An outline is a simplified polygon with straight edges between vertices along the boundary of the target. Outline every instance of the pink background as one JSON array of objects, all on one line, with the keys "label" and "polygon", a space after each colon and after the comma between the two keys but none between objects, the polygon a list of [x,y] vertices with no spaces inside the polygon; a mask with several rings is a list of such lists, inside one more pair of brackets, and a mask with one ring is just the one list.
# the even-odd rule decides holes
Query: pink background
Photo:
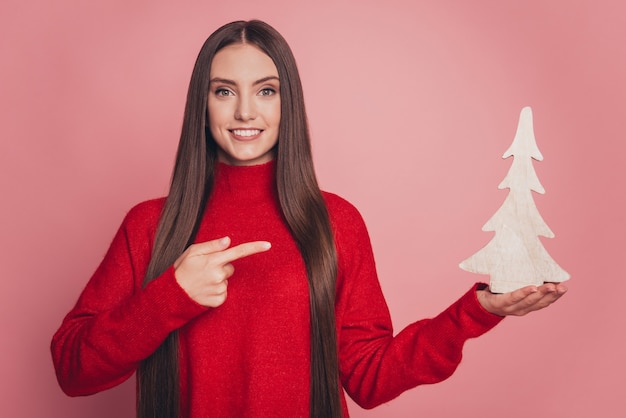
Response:
[{"label": "pink background", "polygon": [[185,93],[192,65],[203,40],[221,24],[235,19],[264,18],[287,37],[300,64],[313,136],[317,171],[323,188],[341,194],[359,207],[369,227],[384,289],[397,330],[415,319],[435,315],[482,277],[461,271],[457,264],[487,243],[491,236],[479,229],[501,204],[507,192],[496,189],[512,162],[499,158],[512,142],[521,108],[529,104],[534,110],[536,139],[545,159],[534,165],[547,194],[534,196],[538,209],[557,237],[543,242],[556,261],[571,273],[570,293],[551,309],[523,318],[509,318],[491,333],[467,343],[464,360],[454,377],[440,384],[418,388],[370,412],[352,406],[353,417],[612,417],[626,417],[624,384],[626,347],[624,310],[626,241],[625,200],[626,5],[618,0],[434,1],[196,1],[182,2],[109,0],[100,2],[4,0],[0,8],[0,233],[2,280],[0,295],[0,417],[132,417],[135,381],[95,396],[73,399],[64,396],[56,383],[48,349],[51,337],[98,263],[126,211],[138,201],[165,194],[181,123]]}]

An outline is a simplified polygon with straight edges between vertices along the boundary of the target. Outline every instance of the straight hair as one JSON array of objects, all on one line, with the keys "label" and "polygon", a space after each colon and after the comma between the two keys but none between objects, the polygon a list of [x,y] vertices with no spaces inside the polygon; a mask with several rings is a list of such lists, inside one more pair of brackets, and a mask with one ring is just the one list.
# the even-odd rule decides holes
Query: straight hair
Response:
[{"label": "straight hair", "polygon": [[[158,225],[150,262],[143,282],[144,286],[162,274],[195,239],[213,188],[217,158],[217,146],[207,126],[207,101],[211,63],[216,53],[228,45],[245,43],[258,47],[272,59],[278,70],[280,85],[281,113],[278,141],[276,147],[276,183],[281,211],[305,263],[309,289],[311,344],[310,417],[342,418],[342,408],[340,392],[335,314],[335,299],[337,268],[337,257],[329,215],[314,172],[308,125],[301,82],[294,57],[286,41],[277,31],[264,22],[253,20],[232,22],[221,27],[208,38],[201,49],[192,72],[186,103],[181,135],[169,192]],[[178,331],[173,331],[153,354],[142,362],[138,369],[137,417],[142,418],[179,418],[181,410]]]}]

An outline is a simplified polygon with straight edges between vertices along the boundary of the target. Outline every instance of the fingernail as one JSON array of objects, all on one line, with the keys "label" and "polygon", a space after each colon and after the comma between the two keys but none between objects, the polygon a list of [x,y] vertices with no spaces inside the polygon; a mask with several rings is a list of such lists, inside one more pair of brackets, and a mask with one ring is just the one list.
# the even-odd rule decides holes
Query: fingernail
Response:
[{"label": "fingernail", "polygon": [[230,238],[227,236],[222,238],[219,241],[220,244],[222,245],[226,245],[230,242]]},{"label": "fingernail", "polygon": [[271,247],[271,243],[269,242],[263,242],[262,244],[262,248],[266,250],[270,249]]}]

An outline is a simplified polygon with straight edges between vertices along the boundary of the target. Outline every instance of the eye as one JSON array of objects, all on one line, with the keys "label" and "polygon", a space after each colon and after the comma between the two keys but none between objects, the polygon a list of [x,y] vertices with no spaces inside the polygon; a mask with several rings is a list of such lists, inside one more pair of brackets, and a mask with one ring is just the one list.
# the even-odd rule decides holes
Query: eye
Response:
[{"label": "eye", "polygon": [[214,94],[218,97],[224,97],[231,96],[234,94],[231,90],[224,88],[219,88],[217,89],[216,89]]},{"label": "eye", "polygon": [[270,96],[276,94],[276,90],[272,88],[263,88],[265,89],[261,89],[259,93],[262,96]]}]

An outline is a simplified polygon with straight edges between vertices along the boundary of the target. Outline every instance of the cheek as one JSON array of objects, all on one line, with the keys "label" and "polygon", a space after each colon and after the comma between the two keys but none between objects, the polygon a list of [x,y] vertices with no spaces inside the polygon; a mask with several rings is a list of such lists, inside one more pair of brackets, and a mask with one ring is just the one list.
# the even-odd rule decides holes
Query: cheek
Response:
[{"label": "cheek", "polygon": [[281,108],[280,103],[278,103],[273,110],[272,115],[272,119],[274,124],[278,127],[280,123],[281,117]]},{"label": "cheek", "polygon": [[223,125],[224,121],[223,109],[218,108],[220,107],[212,106],[209,102],[208,109],[208,123],[211,131],[215,136],[215,132],[219,130],[220,126]]}]

